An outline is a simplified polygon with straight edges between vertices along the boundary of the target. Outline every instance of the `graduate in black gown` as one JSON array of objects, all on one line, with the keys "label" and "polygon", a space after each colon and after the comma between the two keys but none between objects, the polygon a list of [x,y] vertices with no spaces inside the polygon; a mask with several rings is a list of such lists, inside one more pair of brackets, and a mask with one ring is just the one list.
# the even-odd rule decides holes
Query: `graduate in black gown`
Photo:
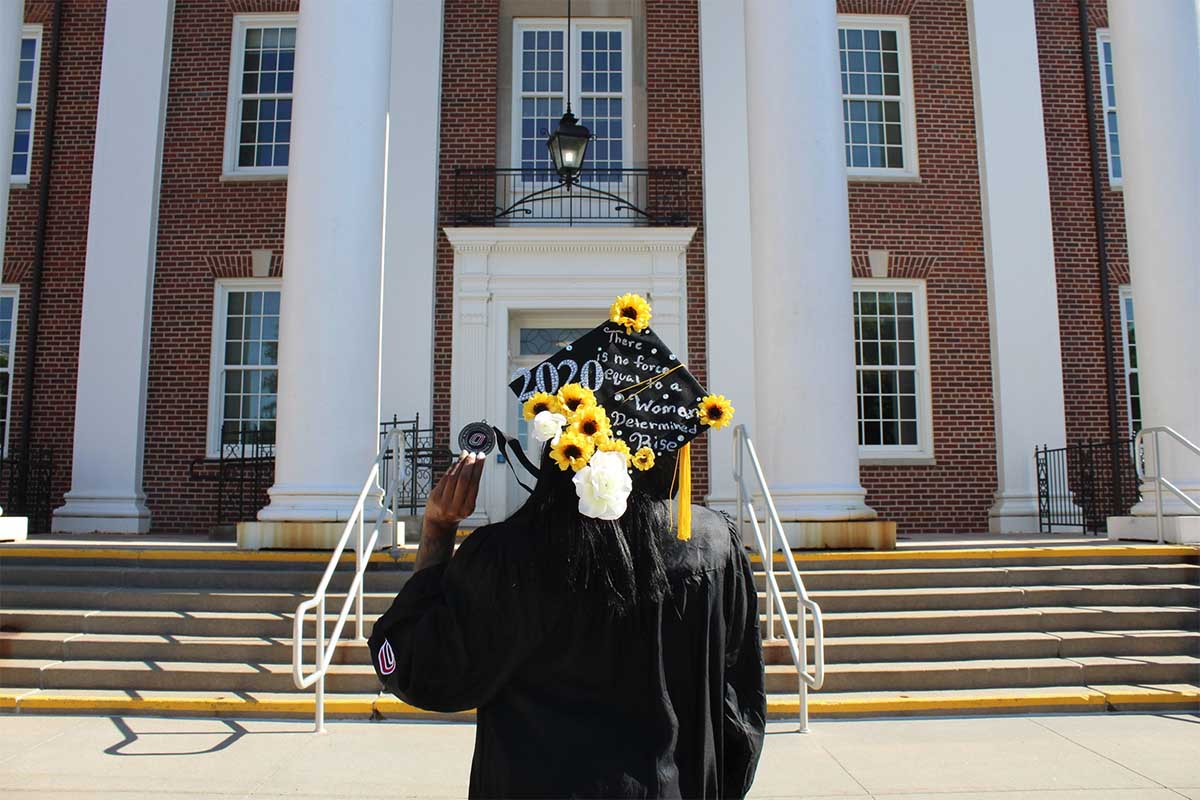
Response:
[{"label": "graduate in black gown", "polygon": [[[386,689],[415,706],[444,713],[478,708],[470,797],[741,798],[751,786],[764,739],[765,693],[756,590],[744,547],[728,517],[686,502],[690,488],[676,507],[671,498],[687,487],[687,441],[702,430],[726,424],[733,408],[706,395],[689,373],[669,364],[644,368],[674,419],[691,419],[691,427],[650,421],[663,406],[639,421],[630,397],[642,389],[641,375],[605,372],[595,390],[570,383],[556,394],[533,392],[523,399],[534,437],[543,442],[540,470],[529,500],[507,520],[475,530],[453,553],[457,525],[473,511],[485,459],[465,452],[432,492],[426,508],[415,572],[371,632],[369,647],[375,669]],[[662,345],[645,324],[626,328],[626,335]],[[613,305],[613,324],[622,309],[639,310],[626,296]]]}]

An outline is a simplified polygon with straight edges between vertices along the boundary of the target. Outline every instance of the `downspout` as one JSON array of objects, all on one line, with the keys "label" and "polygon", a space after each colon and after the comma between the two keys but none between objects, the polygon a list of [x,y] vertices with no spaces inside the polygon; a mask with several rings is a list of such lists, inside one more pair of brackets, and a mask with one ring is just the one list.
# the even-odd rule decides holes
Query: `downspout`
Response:
[{"label": "downspout", "polygon": [[62,31],[62,0],[55,0],[52,21],[52,32],[50,58],[51,64],[47,90],[43,148],[39,181],[39,193],[35,232],[34,253],[31,271],[26,355],[23,373],[23,395],[21,425],[21,478],[22,500],[28,505],[28,488],[31,454],[31,434],[33,414],[35,367],[39,341],[40,311],[46,243],[46,234],[49,205],[50,177],[55,140]]},{"label": "downspout", "polygon": [[1081,66],[1083,72],[1092,183],[1092,194],[1097,254],[1099,271],[1100,303],[1104,338],[1109,440],[1112,444],[1114,498],[1118,507],[1123,505],[1121,483],[1117,473],[1120,463],[1118,412],[1115,375],[1115,349],[1110,302],[1111,292],[1103,194],[1102,168],[1097,126],[1095,88],[1093,82],[1087,0],[1078,0]]}]

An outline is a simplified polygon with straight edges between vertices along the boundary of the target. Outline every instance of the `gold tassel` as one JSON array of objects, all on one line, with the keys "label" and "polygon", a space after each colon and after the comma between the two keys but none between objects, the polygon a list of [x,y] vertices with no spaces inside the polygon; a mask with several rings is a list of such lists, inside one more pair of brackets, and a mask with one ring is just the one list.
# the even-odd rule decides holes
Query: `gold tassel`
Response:
[{"label": "gold tassel", "polygon": [[680,449],[677,466],[679,474],[679,492],[677,499],[679,510],[678,518],[679,524],[677,538],[683,541],[691,540],[691,477],[690,441]]}]

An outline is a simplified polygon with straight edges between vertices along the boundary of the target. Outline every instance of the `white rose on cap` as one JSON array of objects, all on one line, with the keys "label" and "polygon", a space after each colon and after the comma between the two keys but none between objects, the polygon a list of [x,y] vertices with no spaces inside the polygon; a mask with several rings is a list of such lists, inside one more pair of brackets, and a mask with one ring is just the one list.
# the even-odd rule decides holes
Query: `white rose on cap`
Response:
[{"label": "white rose on cap", "polygon": [[537,442],[542,443],[549,441],[553,444],[558,438],[566,424],[567,420],[564,415],[544,410],[536,414],[532,422],[532,436]]},{"label": "white rose on cap", "polygon": [[632,480],[626,466],[625,457],[622,453],[610,451],[597,451],[591,458],[587,466],[578,472],[573,479],[579,499],[579,512],[585,516],[607,520],[617,520],[624,514],[628,498],[632,489]]}]

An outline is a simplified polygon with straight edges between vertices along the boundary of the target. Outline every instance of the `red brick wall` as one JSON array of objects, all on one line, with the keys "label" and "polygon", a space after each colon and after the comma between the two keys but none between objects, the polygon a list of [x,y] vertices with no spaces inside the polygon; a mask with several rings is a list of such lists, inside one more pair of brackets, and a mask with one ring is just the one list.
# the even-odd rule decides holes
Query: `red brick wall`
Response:
[{"label": "red brick wall", "polygon": [[[106,4],[97,0],[64,0],[56,139],[52,162],[41,302],[40,339],[34,366],[32,444],[52,448],[55,463],[51,505],[58,506],[70,482],[81,305],[96,113]],[[41,168],[44,149],[48,83],[52,67],[50,54],[55,32],[52,28],[52,3],[47,0],[25,0],[25,22],[43,24],[41,63],[29,186],[11,188],[4,267],[4,282],[21,284],[10,423],[10,447],[20,447],[21,408],[24,396],[23,373],[26,365],[30,291]]]},{"label": "red brick wall", "polygon": [[275,253],[278,274],[284,232],[286,180],[222,182],[230,51],[235,12],[294,12],[299,7],[295,1],[191,0],[176,5],[163,159],[146,418],[145,485],[155,531],[200,531],[215,523],[215,483],[191,481],[188,468],[193,458],[205,456],[207,431],[214,288],[217,277],[250,276],[250,250],[265,249]]},{"label": "red brick wall", "polygon": [[920,183],[849,182],[851,244],[857,275],[866,277],[866,251],[876,248],[890,251],[890,276],[926,279],[936,465],[862,466],[861,477],[869,503],[883,518],[898,521],[901,531],[979,532],[987,529],[987,511],[992,504],[997,481],[986,283],[974,119],[973,94],[966,9],[962,0],[844,0],[838,4],[840,13],[909,14],[920,178]]},{"label": "red brick wall", "polygon": [[[497,148],[497,121],[495,112],[498,89],[499,21],[499,0],[445,0],[442,57],[438,222],[435,279],[433,347],[432,410],[435,444],[449,441],[451,358],[453,322],[453,250],[442,228],[454,224],[453,170],[457,167],[494,165]],[[478,114],[464,114],[462,109],[479,109]]]},{"label": "red brick wall", "polygon": [[[646,4],[647,134],[647,162],[650,167],[679,167],[688,169],[688,193],[690,217],[697,230],[686,256],[687,328],[687,366],[703,386],[707,383],[706,291],[703,204],[703,164],[700,72],[699,12],[697,0],[654,0]],[[693,499],[700,503],[708,492],[708,439],[708,435],[696,437],[692,446]],[[732,387],[711,387],[715,392],[732,391]],[[711,435],[731,435],[728,430]]]},{"label": "red brick wall", "polygon": [[[1054,238],[1068,441],[1108,438],[1108,416],[1101,295],[1085,98],[1076,0],[1040,0],[1035,6],[1049,173],[1051,212]],[[1128,433],[1128,422],[1120,331],[1119,285],[1130,282],[1122,192],[1109,188],[1102,102],[1102,85],[1095,28],[1107,26],[1107,12],[1104,0],[1090,0],[1088,34],[1096,108],[1111,293],[1107,299],[1112,315],[1119,436]]]}]

